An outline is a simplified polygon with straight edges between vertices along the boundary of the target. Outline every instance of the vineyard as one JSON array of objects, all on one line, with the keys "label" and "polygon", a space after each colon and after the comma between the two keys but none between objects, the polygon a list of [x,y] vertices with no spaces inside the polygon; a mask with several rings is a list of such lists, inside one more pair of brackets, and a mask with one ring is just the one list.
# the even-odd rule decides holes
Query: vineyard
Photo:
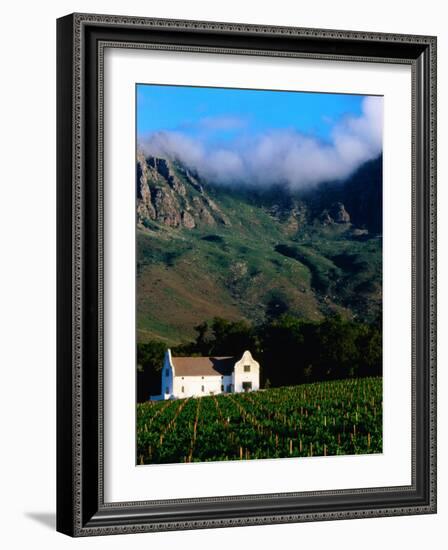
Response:
[{"label": "vineyard", "polygon": [[382,378],[364,378],[319,383],[271,389],[250,393],[230,394],[157,402],[148,402],[137,405],[137,464],[219,461],[234,460],[378,453],[382,453]]}]

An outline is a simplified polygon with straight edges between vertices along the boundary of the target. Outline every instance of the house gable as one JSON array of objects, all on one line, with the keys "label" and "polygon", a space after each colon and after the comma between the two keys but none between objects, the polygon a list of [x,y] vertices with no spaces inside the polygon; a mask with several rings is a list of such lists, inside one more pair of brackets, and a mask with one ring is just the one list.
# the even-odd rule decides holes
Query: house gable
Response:
[{"label": "house gable", "polygon": [[259,389],[259,382],[260,366],[258,362],[254,360],[250,352],[249,351],[245,351],[242,357],[235,365],[233,379],[234,392],[255,391]]}]

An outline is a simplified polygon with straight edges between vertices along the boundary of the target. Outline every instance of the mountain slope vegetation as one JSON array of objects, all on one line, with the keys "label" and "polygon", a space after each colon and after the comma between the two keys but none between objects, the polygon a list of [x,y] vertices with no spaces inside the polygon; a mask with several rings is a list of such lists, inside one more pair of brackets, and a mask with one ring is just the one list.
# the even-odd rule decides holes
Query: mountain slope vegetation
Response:
[{"label": "mountain slope vegetation", "polygon": [[147,157],[138,152],[137,159],[137,333],[139,343],[158,340],[170,345],[178,345],[195,337],[194,327],[217,316],[232,321],[244,320],[256,324],[285,313],[316,322],[336,313],[343,318],[371,322],[381,314],[381,284],[382,226],[381,211],[382,159],[365,164],[345,182],[331,182],[302,194],[292,192],[280,186],[263,189],[247,186],[221,186],[202,179],[177,162],[167,159]]}]

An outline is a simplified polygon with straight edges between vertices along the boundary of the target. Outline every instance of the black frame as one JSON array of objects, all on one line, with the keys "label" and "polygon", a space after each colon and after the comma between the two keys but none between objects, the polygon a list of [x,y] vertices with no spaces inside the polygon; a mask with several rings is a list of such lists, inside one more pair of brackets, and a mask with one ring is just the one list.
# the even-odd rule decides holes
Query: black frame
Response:
[{"label": "black frame", "polygon": [[[57,190],[58,270],[57,435],[57,530],[72,536],[79,536],[291,522],[432,513],[436,513],[436,260],[436,38],[432,37],[191,21],[154,19],[86,14],[73,14],[57,20]],[[141,502],[105,503],[103,496],[102,465],[102,368],[103,278],[102,211],[102,53],[107,45],[116,47],[151,48],[228,53],[407,64],[412,66],[413,136],[412,170],[413,202],[413,336],[413,406],[412,485],[404,487],[258,495]]]}]

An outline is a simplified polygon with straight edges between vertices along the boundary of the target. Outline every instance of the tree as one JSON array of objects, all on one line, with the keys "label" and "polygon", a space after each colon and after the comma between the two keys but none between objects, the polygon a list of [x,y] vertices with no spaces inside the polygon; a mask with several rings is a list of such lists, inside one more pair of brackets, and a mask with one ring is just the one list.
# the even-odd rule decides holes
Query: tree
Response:
[{"label": "tree", "polygon": [[381,326],[377,325],[363,325],[359,334],[357,344],[358,348],[362,354],[359,358],[358,376],[377,376],[382,375],[382,335]]},{"label": "tree", "polygon": [[156,395],[160,393],[160,373],[163,367],[164,356],[168,346],[162,342],[153,340],[146,343],[137,343],[137,402],[147,401],[150,395]]},{"label": "tree", "polygon": [[255,332],[252,326],[245,321],[239,321],[233,322],[217,317],[212,320],[211,328],[213,336],[213,340],[211,341],[210,352],[211,355],[228,355],[237,356],[241,355],[245,350],[249,350],[256,355],[258,348]]},{"label": "tree", "polygon": [[356,375],[359,362],[359,349],[357,345],[357,338],[360,324],[353,321],[344,320],[338,316],[325,319],[319,327],[319,332],[320,350],[318,362],[319,371],[318,376],[321,379],[331,379],[352,377]]},{"label": "tree", "polygon": [[270,380],[273,386],[279,386],[298,383],[302,381],[303,370],[301,349],[304,343],[302,331],[303,321],[286,313],[279,318],[268,322],[258,327],[258,336],[262,353],[260,358],[264,371],[264,376]]}]

